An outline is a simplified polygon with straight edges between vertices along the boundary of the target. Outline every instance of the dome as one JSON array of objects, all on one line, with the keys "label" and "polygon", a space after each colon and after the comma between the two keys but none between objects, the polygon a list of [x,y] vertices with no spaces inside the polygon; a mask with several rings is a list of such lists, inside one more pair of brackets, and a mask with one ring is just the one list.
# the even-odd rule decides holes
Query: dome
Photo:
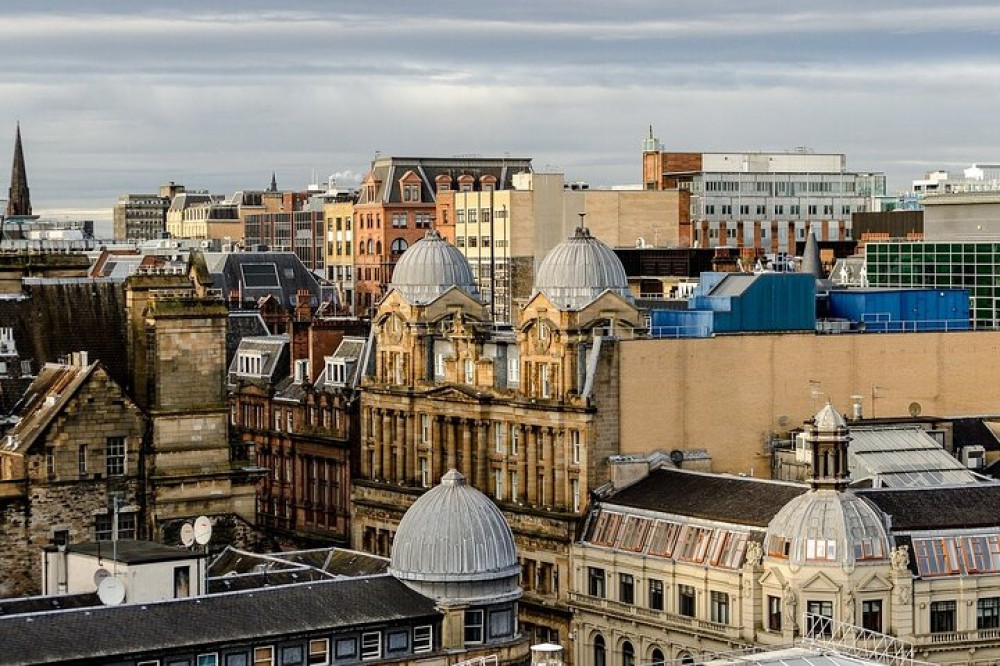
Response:
[{"label": "dome", "polygon": [[841,414],[829,402],[814,416],[814,426],[818,431],[827,432],[833,432],[838,430],[847,428],[847,423]]},{"label": "dome", "polygon": [[441,483],[417,499],[400,521],[393,543],[389,572],[418,591],[439,600],[467,601],[482,598],[509,599],[521,595],[516,581],[520,571],[512,533],[507,521],[493,502],[481,492],[467,485],[464,475],[453,469],[442,477]]},{"label": "dome", "polygon": [[769,524],[767,530],[767,553],[784,552],[790,564],[797,565],[837,566],[857,564],[860,560],[883,562],[890,556],[891,546],[882,515],[872,504],[852,493],[833,490],[813,490],[796,497],[779,510]]},{"label": "dome", "polygon": [[424,238],[418,241],[406,250],[397,262],[393,271],[390,289],[396,289],[412,304],[426,304],[435,300],[455,285],[479,300],[479,294],[468,262],[458,249],[441,237],[435,229],[427,232]]},{"label": "dome", "polygon": [[605,291],[610,290],[631,301],[627,278],[622,264],[611,248],[592,236],[587,228],[579,227],[572,238],[557,245],[547,254],[538,267],[535,280],[535,293],[543,292],[556,307],[572,310],[582,309]]}]

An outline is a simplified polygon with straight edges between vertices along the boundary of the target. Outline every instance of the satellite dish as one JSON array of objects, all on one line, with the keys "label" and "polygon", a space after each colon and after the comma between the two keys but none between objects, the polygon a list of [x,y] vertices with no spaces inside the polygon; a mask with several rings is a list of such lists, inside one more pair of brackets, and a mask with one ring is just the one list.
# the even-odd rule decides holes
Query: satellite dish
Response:
[{"label": "satellite dish", "polygon": [[115,577],[109,576],[102,580],[98,587],[98,594],[99,598],[104,605],[111,606],[115,606],[121,604],[125,598],[125,588],[122,582]]},{"label": "satellite dish", "polygon": [[680,450],[672,450],[669,455],[671,460],[675,466],[680,467],[684,459],[684,453]]},{"label": "satellite dish", "polygon": [[204,545],[208,543],[211,538],[212,532],[212,522],[205,516],[199,516],[194,523],[194,540],[200,545]]},{"label": "satellite dish", "polygon": [[777,422],[779,426],[786,426],[789,420],[789,417],[785,415],[782,415],[778,417]]},{"label": "satellite dish", "polygon": [[921,414],[922,408],[919,402],[912,402],[909,406],[909,413],[911,417],[917,417]]},{"label": "satellite dish", "polygon": [[93,578],[95,586],[99,588],[102,581],[107,578],[111,575],[106,569],[102,568],[98,568],[95,572]]},{"label": "satellite dish", "polygon": [[195,542],[194,532],[195,534],[194,526],[190,523],[185,523],[181,526],[180,533],[180,539],[183,546],[189,547]]}]

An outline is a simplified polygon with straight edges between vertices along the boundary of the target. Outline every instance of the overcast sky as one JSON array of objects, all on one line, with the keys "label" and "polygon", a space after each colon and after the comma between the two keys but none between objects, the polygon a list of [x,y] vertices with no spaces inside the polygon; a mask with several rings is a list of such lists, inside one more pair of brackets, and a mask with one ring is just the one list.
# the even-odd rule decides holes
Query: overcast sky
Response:
[{"label": "overcast sky", "polygon": [[15,121],[21,121],[35,212],[88,211],[105,218],[119,193],[153,191],[166,180],[226,194],[267,185],[274,170],[281,188],[301,188],[316,174],[357,182],[375,153],[435,156],[470,154],[532,157],[537,170],[557,169],[597,186],[640,182],[640,146],[650,124],[667,149],[704,151],[785,150],[800,146],[847,155],[849,169],[885,171],[894,190],[928,170],[1000,160],[1000,4],[989,3],[893,2],[644,1],[358,2],[172,0],[172,2],[3,0],[0,11],[0,197],[6,197]]}]

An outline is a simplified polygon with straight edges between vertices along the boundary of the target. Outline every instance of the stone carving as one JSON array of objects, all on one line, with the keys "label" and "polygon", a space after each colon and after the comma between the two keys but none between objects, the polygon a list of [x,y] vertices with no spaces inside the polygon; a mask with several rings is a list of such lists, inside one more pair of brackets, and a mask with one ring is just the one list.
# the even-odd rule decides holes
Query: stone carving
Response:
[{"label": "stone carving", "polygon": [[898,572],[906,571],[908,569],[910,558],[909,560],[908,545],[901,545],[892,551],[890,560],[893,571]]},{"label": "stone carving", "polygon": [[756,542],[752,541],[748,543],[746,553],[746,565],[750,567],[756,567],[761,563],[763,555],[761,545]]}]

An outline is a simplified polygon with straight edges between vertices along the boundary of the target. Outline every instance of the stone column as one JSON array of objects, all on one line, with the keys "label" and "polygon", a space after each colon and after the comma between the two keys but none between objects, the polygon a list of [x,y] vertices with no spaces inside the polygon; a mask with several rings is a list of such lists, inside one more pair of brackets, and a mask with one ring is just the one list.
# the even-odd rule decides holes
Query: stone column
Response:
[{"label": "stone column", "polygon": [[553,491],[555,495],[555,506],[560,508],[570,506],[572,501],[566,461],[570,458],[571,453],[568,452],[569,440],[568,430],[562,428],[557,431],[552,429],[553,449],[553,460],[552,464],[553,478]]},{"label": "stone column", "polygon": [[395,420],[395,431],[396,435],[395,440],[396,445],[395,478],[396,482],[401,485],[405,482],[407,471],[406,461],[407,463],[408,443],[407,438],[408,430],[406,426],[406,416],[401,412],[397,412]]},{"label": "stone column", "polygon": [[393,434],[393,412],[390,410],[383,410],[382,423],[382,480],[387,481],[391,481],[392,477],[392,459],[394,439]]},{"label": "stone column", "polygon": [[432,423],[432,435],[430,447],[429,466],[430,486],[434,486],[439,478],[443,475],[444,464],[445,434],[446,424],[445,417],[441,416],[434,416]]},{"label": "stone column", "polygon": [[371,437],[370,427],[364,427],[371,422],[372,408],[366,407],[362,416],[361,449],[360,453],[361,457],[360,464],[361,474],[362,478],[371,478],[372,472],[370,468],[368,452],[370,448],[369,438]]},{"label": "stone column", "polygon": [[422,435],[421,430],[421,424],[422,416],[419,414],[407,414],[410,436],[409,445],[411,468],[411,475],[410,479],[413,485],[419,485],[420,479],[420,457],[419,453],[423,446],[421,439]]},{"label": "stone column", "polygon": [[382,409],[374,409],[372,415],[373,439],[373,454],[372,458],[373,462],[372,477],[374,479],[382,478],[382,457],[383,435],[383,430]]},{"label": "stone column", "polygon": [[512,496],[512,500],[521,501],[526,501],[526,488],[528,472],[528,467],[526,451],[527,444],[526,437],[527,426],[516,424],[512,428],[516,428],[519,434],[519,449],[517,461],[518,481],[518,489],[516,497]]},{"label": "stone column", "polygon": [[561,496],[561,489],[555,483],[555,429],[551,427],[547,427],[543,429],[545,462],[543,466],[545,477],[545,486],[543,494],[548,506],[556,507],[560,502]]},{"label": "stone column", "polygon": [[473,465],[472,455],[473,447],[472,442],[473,432],[476,427],[476,421],[465,419],[459,419],[456,423],[457,427],[461,429],[461,461],[460,470],[466,478],[468,483],[474,486]]},{"label": "stone column", "polygon": [[488,493],[491,491],[489,475],[489,430],[490,422],[485,420],[478,422],[476,443],[475,476],[476,477],[474,486],[480,490]]},{"label": "stone column", "polygon": [[537,443],[538,430],[533,426],[527,426],[525,430],[525,442],[527,465],[527,472],[525,482],[527,493],[527,502],[533,506],[538,504],[538,490],[537,486],[538,474]]},{"label": "stone column", "polygon": [[457,420],[453,417],[446,417],[444,422],[446,430],[446,447],[444,461],[444,466],[441,472],[442,476],[450,470],[457,467],[457,447],[456,434]]}]

